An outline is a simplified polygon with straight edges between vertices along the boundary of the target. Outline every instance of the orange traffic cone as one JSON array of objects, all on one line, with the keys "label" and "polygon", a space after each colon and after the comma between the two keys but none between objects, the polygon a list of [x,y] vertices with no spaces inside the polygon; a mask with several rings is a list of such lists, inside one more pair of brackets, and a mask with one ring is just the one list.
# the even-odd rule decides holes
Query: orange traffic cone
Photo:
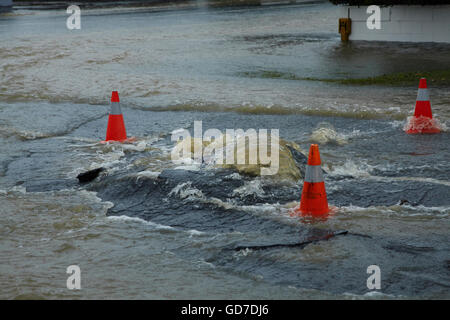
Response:
[{"label": "orange traffic cone", "polygon": [[105,141],[117,141],[124,142],[127,138],[123,115],[121,111],[120,105],[119,96],[117,91],[112,91],[111,104],[111,110],[109,115],[108,124]]},{"label": "orange traffic cone", "polygon": [[421,78],[420,80],[415,109],[414,116],[408,119],[404,129],[406,133],[410,134],[425,133],[437,133],[441,132],[439,123],[433,119],[432,115],[431,106],[429,95],[428,91],[426,78]]},{"label": "orange traffic cone", "polygon": [[300,207],[300,211],[302,215],[322,216],[328,213],[330,210],[328,206],[327,197],[323,177],[319,149],[317,144],[311,144],[308,159],[301,198]]}]

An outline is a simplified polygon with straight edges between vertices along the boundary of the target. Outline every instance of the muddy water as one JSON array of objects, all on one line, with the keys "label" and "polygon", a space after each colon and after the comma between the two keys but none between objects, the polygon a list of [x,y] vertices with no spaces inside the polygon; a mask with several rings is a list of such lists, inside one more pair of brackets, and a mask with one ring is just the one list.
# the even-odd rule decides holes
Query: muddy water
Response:
[{"label": "muddy water", "polygon": [[[148,8],[96,9],[82,11],[82,29],[70,31],[65,28],[66,12],[20,10],[0,17],[0,204],[0,298],[295,298],[449,298],[449,224],[450,203],[449,136],[445,128],[449,119],[450,89],[430,87],[434,114],[444,126],[443,134],[430,136],[407,136],[402,130],[406,117],[412,114],[416,93],[415,87],[352,86],[310,81],[276,79],[263,76],[271,72],[290,73],[299,77],[324,78],[366,77],[387,73],[450,68],[450,47],[445,45],[358,43],[343,46],[335,32],[338,13],[334,6],[324,4],[256,8],[161,10]],[[178,166],[170,161],[171,131],[182,128],[192,131],[194,121],[202,121],[203,129],[252,128],[280,129],[281,139],[297,143],[304,152],[312,142],[319,142],[329,203],[339,209],[327,221],[310,221],[290,216],[290,210],[298,205],[303,180],[251,177],[230,170],[196,166]],[[104,145],[110,90],[118,90],[129,136],[136,136],[136,143]],[[82,274],[82,290],[73,291],[66,289],[66,267],[79,264]],[[366,287],[368,265],[377,264],[382,271],[381,289],[374,293]],[[100,167],[106,168],[95,181],[81,186],[75,178],[79,173]],[[258,250],[236,248],[296,243],[306,244]],[[294,161],[302,170],[302,157]]]}]

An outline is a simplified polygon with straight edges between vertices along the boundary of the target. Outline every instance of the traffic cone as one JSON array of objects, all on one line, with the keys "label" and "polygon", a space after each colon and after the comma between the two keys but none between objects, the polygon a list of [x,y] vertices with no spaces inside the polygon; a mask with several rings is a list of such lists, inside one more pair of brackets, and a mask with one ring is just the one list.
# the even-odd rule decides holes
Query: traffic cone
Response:
[{"label": "traffic cone", "polygon": [[118,91],[112,91],[111,104],[111,110],[109,115],[108,124],[105,141],[117,141],[124,142],[127,138],[123,115],[121,111],[119,98]]},{"label": "traffic cone", "polygon": [[311,144],[308,159],[301,198],[300,207],[300,213],[303,215],[322,216],[328,213],[330,210],[328,206],[326,191],[322,172],[320,155],[318,145],[316,144]]},{"label": "traffic cone", "polygon": [[425,133],[440,133],[440,127],[438,122],[434,121],[432,114],[431,106],[427,84],[426,78],[421,78],[420,80],[415,109],[414,116],[408,119],[404,129],[406,133],[410,134]]}]

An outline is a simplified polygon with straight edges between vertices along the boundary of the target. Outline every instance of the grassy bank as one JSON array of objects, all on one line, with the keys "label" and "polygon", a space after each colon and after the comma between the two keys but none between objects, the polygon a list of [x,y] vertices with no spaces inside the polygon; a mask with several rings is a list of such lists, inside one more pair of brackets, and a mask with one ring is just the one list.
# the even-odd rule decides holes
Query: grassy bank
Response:
[{"label": "grassy bank", "polygon": [[438,70],[436,71],[414,72],[400,73],[386,74],[374,77],[360,78],[336,79],[323,78],[305,77],[300,77],[294,74],[275,71],[268,71],[246,72],[241,73],[242,76],[254,78],[262,78],[279,79],[292,80],[315,81],[343,84],[344,85],[376,85],[399,86],[416,86],[420,78],[423,77],[427,78],[428,83],[438,86],[450,86],[450,70]]}]

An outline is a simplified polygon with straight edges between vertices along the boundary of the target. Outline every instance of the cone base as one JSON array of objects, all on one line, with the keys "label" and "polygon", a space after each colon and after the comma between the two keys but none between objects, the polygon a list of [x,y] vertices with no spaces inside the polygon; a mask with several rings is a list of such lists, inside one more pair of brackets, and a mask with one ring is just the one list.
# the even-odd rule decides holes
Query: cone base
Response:
[{"label": "cone base", "polygon": [[415,118],[424,117],[430,118],[434,117],[432,115],[431,105],[430,101],[417,101],[416,104],[414,115]]},{"label": "cone base", "polygon": [[324,182],[310,183],[312,182],[304,182],[300,204],[300,211],[305,214],[316,216],[320,216],[328,213],[329,211],[327,199]]},{"label": "cone base", "polygon": [[429,117],[419,116],[421,117],[412,116],[414,117],[409,118],[405,126],[404,131],[408,134],[436,134],[441,132],[441,126],[437,120]]},{"label": "cone base", "polygon": [[321,214],[314,213],[308,212],[302,212],[299,207],[290,210],[290,216],[300,218],[303,223],[313,223],[317,222],[326,221],[332,216],[339,211],[339,208],[334,206],[329,206],[329,208],[328,212]]},{"label": "cone base", "polygon": [[123,115],[122,114],[118,115],[110,114],[109,116],[106,137],[105,141],[125,141],[127,138],[124,121]]},{"label": "cone base", "polygon": [[437,134],[441,132],[439,129],[424,129],[422,130],[409,130],[405,132],[408,134]]},{"label": "cone base", "polygon": [[330,214],[330,209],[328,208],[327,207],[326,211],[315,212],[311,211],[306,211],[299,209],[298,212],[301,216],[312,216],[317,217],[328,216],[329,212]]},{"label": "cone base", "polygon": [[116,143],[131,144],[137,141],[137,138],[135,137],[131,137],[124,140],[104,140],[99,142],[103,144],[112,143]]}]

